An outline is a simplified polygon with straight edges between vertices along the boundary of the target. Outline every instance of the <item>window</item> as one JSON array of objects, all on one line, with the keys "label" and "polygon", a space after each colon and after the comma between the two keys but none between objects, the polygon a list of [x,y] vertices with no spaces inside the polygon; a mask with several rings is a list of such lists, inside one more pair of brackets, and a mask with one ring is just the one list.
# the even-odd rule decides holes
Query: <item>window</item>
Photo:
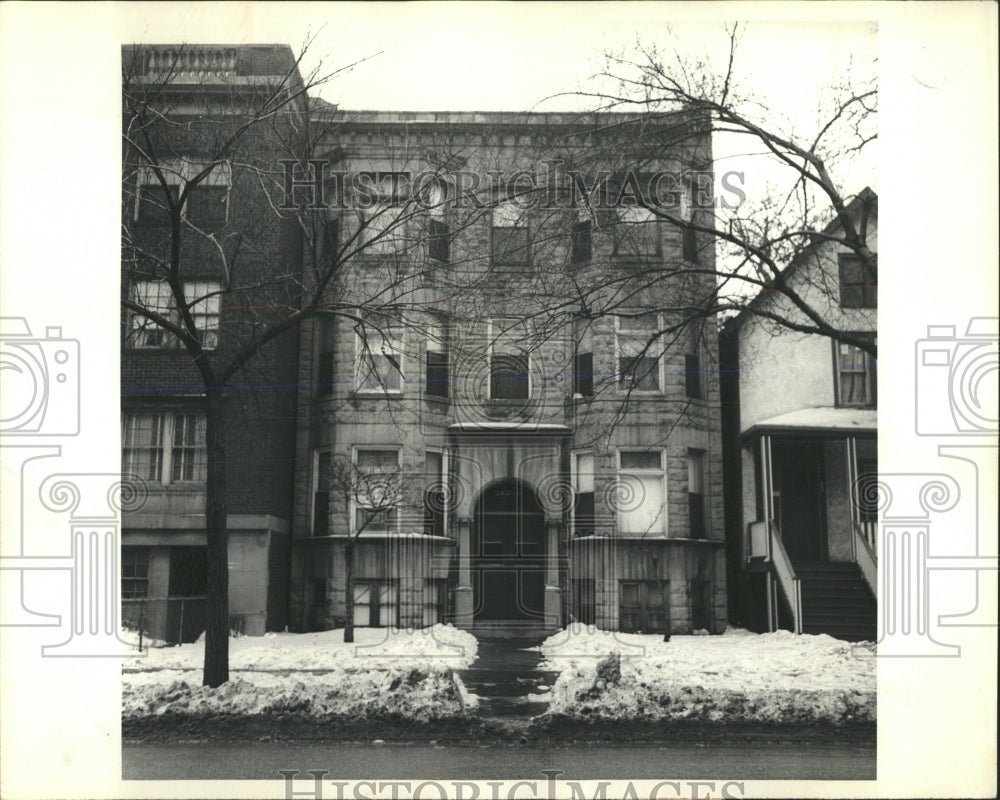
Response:
[{"label": "window", "polygon": [[363,246],[362,255],[382,255],[396,253],[404,249],[406,243],[405,228],[405,219],[400,206],[382,203],[364,211],[358,212],[361,229],[360,242]]},{"label": "window", "polygon": [[217,346],[220,317],[220,293],[221,287],[219,283],[199,281],[184,283],[185,300],[188,304],[194,325],[201,339],[203,346],[207,349],[213,349]]},{"label": "window", "polygon": [[689,449],[687,455],[688,489],[689,531],[690,538],[699,539],[705,539],[707,534],[706,523],[705,461],[705,454],[703,450]]},{"label": "window", "polygon": [[[221,286],[218,282],[196,281],[182,284],[194,325],[205,349],[215,349],[218,344],[218,331],[220,322]],[[182,324],[169,284],[165,281],[140,281],[132,284],[132,300],[136,303],[178,325]],[[161,348],[178,346],[178,340],[174,335],[137,313],[132,313],[131,318],[131,343],[134,348]]]},{"label": "window", "polygon": [[877,274],[873,274],[865,265],[864,261],[859,255],[852,253],[838,253],[841,307],[846,308],[855,308],[872,309],[877,308]]},{"label": "window", "polygon": [[205,420],[203,415],[190,413],[127,413],[123,414],[123,452],[122,473],[135,475],[147,481],[164,485],[175,483],[203,481],[205,477],[206,458],[205,445]]},{"label": "window", "polygon": [[659,320],[657,313],[647,313],[628,317],[622,316],[616,317],[616,345],[618,356],[619,387],[621,391],[654,393],[661,391],[660,359]]},{"label": "window", "polygon": [[429,535],[442,536],[446,535],[447,504],[447,487],[443,453],[438,451],[426,451],[425,456],[425,481],[423,502],[424,506],[424,532]]},{"label": "window", "polygon": [[834,342],[837,406],[876,407],[876,360],[859,348],[848,344]]},{"label": "window", "polygon": [[172,204],[176,204],[179,197],[179,187],[175,185],[168,185],[166,189],[157,182],[140,184],[138,192],[138,203],[136,219],[139,223],[146,225],[170,225],[169,210],[165,191],[169,193]]},{"label": "window", "polygon": [[123,600],[148,597],[148,549],[144,547],[128,546],[123,546],[121,550],[121,595]]},{"label": "window", "polygon": [[591,579],[573,579],[571,586],[572,590],[572,615],[576,621],[586,625],[595,625],[595,581]]},{"label": "window", "polygon": [[640,581],[619,581],[619,620],[620,630],[624,632],[649,633],[660,633],[664,631],[666,621],[664,597],[667,591],[668,581],[650,580]]},{"label": "window", "polygon": [[353,589],[354,609],[354,625],[360,627],[398,627],[398,588],[395,582],[379,581],[355,581]]},{"label": "window", "polygon": [[618,227],[614,255],[620,258],[644,259],[659,256],[662,251],[660,221],[654,213],[645,207],[628,205],[618,208]]},{"label": "window", "polygon": [[323,228],[322,240],[323,256],[325,262],[329,268],[335,268],[339,259],[341,239],[340,232],[341,221],[340,217],[336,217],[325,222]]},{"label": "window", "polygon": [[491,242],[491,254],[493,266],[525,266],[531,264],[529,228],[526,216],[526,210],[519,207],[513,202],[499,204],[493,211],[493,218]]},{"label": "window", "polygon": [[[214,165],[211,171],[195,185],[188,188],[185,205],[182,211],[182,218],[199,227],[223,226],[228,219],[230,189],[232,185],[232,173],[228,162]],[[138,192],[135,219],[143,224],[169,224],[169,216],[163,187],[152,168],[147,166],[138,171]],[[184,187],[205,168],[208,164],[180,159],[163,161],[159,166],[173,201],[177,202]]]},{"label": "window", "polygon": [[205,422],[203,417],[193,414],[176,414],[173,418],[173,442],[171,458],[172,465],[171,482],[200,480],[204,478],[205,446]]},{"label": "window", "polygon": [[595,524],[594,460],[592,453],[574,453],[573,476],[574,499],[573,514],[573,531],[576,536],[585,536],[594,534]]},{"label": "window", "polygon": [[357,328],[356,341],[357,354],[356,363],[356,387],[359,392],[397,394],[402,391],[403,377],[403,327],[396,321],[383,316]]},{"label": "window", "polygon": [[426,344],[426,367],[425,394],[443,398],[449,397],[449,356],[443,326],[436,324],[429,326]]},{"label": "window", "polygon": [[592,397],[594,393],[594,385],[593,374],[594,370],[593,351],[593,335],[592,331],[593,321],[589,319],[577,318],[574,322],[574,339],[576,343],[576,350],[574,362],[574,380],[573,389],[574,395],[585,397]]},{"label": "window", "polygon": [[426,196],[424,200],[428,216],[427,232],[428,236],[428,258],[443,263],[448,263],[450,259],[450,229],[447,217],[447,195],[446,186],[443,181],[435,180],[425,186]]},{"label": "window", "polygon": [[695,220],[694,187],[688,184],[681,193],[680,217],[686,223],[682,229],[682,255],[685,261],[697,264],[699,259],[697,237],[697,232],[690,226]]},{"label": "window", "polygon": [[428,254],[431,259],[444,263],[448,263],[450,258],[450,234],[449,225],[444,220],[431,218],[428,222]]},{"label": "window", "polygon": [[360,229],[359,243],[363,245],[363,255],[379,255],[397,253],[404,249],[406,244],[407,216],[404,212],[404,204],[408,191],[408,174],[396,172],[372,173],[358,173],[359,177],[371,178],[371,183],[363,188],[357,199],[363,203],[363,209],[357,212]]},{"label": "window", "polygon": [[199,184],[190,188],[188,192],[186,207],[187,218],[192,224],[201,227],[224,225],[228,217],[228,187]]},{"label": "window", "polygon": [[662,462],[663,455],[661,450],[620,450],[619,455],[619,490],[615,494],[618,528],[620,532],[631,534],[662,534],[666,532],[665,475]]},{"label": "window", "polygon": [[528,399],[530,395],[530,356],[523,348],[526,342],[527,334],[522,325],[512,320],[492,320],[489,326],[490,348],[490,399]]},{"label": "window", "polygon": [[582,264],[590,261],[592,257],[592,222],[589,218],[573,223],[571,231],[571,263],[575,265]]},{"label": "window", "polygon": [[331,453],[327,451],[314,453],[312,520],[312,536],[325,536],[330,534],[330,490],[332,474],[332,460]]},{"label": "window", "polygon": [[687,397],[694,399],[703,399],[700,348],[701,326],[693,322],[687,326],[685,345],[685,388]]},{"label": "window", "polygon": [[369,532],[387,532],[397,529],[398,478],[400,458],[399,448],[366,448],[355,450],[354,454],[359,483],[355,488],[356,498],[354,512],[355,532],[362,530]]},{"label": "window", "polygon": [[[140,281],[132,284],[131,300],[149,311],[173,320],[173,300],[170,286],[166,282]],[[139,314],[133,313],[131,317],[131,343],[134,348],[160,348],[166,346],[173,340],[173,336],[166,330]]]},{"label": "window", "polygon": [[424,583],[423,600],[423,625],[427,627],[437,624],[443,620],[446,606],[447,590],[447,581],[442,579],[426,579]]},{"label": "window", "polygon": [[316,366],[315,386],[318,397],[327,397],[333,394],[334,382],[335,344],[336,328],[334,320],[328,316],[319,318],[317,327],[318,345],[318,350]]}]

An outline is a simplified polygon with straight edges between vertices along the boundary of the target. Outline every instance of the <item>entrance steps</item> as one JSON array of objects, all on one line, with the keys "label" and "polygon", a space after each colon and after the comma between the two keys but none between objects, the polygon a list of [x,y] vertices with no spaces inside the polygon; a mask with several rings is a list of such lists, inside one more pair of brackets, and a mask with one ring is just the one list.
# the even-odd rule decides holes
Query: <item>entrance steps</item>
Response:
[{"label": "entrance steps", "polygon": [[470,627],[459,626],[481,640],[506,639],[534,639],[536,644],[543,640],[548,636],[556,632],[557,628],[548,628],[543,623],[530,621],[483,621],[477,620]]},{"label": "entrance steps", "polygon": [[794,567],[797,575],[802,581],[803,632],[811,634],[825,633],[834,637],[850,641],[874,641],[876,637],[877,612],[875,600],[870,591],[857,564],[853,562],[818,561],[803,561],[795,560]]}]

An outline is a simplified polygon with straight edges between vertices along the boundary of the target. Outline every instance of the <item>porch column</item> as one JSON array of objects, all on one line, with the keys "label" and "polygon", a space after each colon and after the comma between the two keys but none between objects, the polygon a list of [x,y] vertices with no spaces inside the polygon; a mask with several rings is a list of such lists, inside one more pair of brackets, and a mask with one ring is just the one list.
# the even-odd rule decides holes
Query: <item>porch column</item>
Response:
[{"label": "porch column", "polygon": [[457,528],[458,560],[458,585],[455,591],[455,626],[461,628],[470,628],[473,624],[474,596],[471,573],[470,555],[471,530],[472,520],[468,517],[460,517],[455,520]]},{"label": "porch column", "polygon": [[858,494],[857,480],[858,478],[856,444],[856,439],[852,436],[848,436],[845,440],[846,451],[845,456],[847,486],[849,505],[849,519],[851,527],[850,535],[852,558],[857,562],[858,556],[856,551],[855,528],[859,521]]},{"label": "porch column", "polygon": [[549,629],[556,629],[560,627],[562,612],[562,592],[560,578],[560,550],[562,535],[563,519],[555,517],[547,517],[545,523],[547,536],[545,584],[544,597],[545,627]]},{"label": "porch column", "polygon": [[[760,490],[762,494],[762,505],[765,529],[766,560],[769,565],[773,562],[772,543],[772,522],[774,513],[773,490],[773,470],[771,446],[771,436],[763,434],[760,441]],[[767,607],[768,630],[772,632],[778,629],[777,610],[777,604],[775,596],[774,579],[770,567],[765,575]]]}]

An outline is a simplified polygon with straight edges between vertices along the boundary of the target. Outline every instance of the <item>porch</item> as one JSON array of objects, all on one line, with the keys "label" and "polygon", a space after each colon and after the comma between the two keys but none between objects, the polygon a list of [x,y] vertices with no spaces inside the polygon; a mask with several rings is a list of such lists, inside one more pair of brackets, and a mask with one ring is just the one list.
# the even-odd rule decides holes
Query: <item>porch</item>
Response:
[{"label": "porch", "polygon": [[745,576],[751,605],[755,607],[757,625],[768,632],[784,627],[799,633],[825,633],[851,640],[875,639],[877,555],[877,443],[874,410],[843,408],[806,409],[763,421],[743,436],[744,519],[754,520],[745,527],[743,547]]}]

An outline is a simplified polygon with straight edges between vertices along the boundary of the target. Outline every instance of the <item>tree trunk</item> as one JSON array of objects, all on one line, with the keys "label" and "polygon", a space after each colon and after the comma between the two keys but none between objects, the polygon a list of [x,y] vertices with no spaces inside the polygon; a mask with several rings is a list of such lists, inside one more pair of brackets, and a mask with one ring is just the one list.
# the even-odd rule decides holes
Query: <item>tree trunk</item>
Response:
[{"label": "tree trunk", "polygon": [[228,571],[228,542],[226,496],[226,445],[224,435],[223,399],[220,391],[209,388],[207,394],[206,425],[206,494],[207,588],[205,650],[203,685],[217,687],[229,681],[228,647],[229,643]]},{"label": "tree trunk", "polygon": [[353,591],[354,587],[353,570],[353,561],[354,541],[349,537],[346,543],[344,552],[345,560],[345,570],[346,582],[344,643],[354,643],[354,602]]}]

